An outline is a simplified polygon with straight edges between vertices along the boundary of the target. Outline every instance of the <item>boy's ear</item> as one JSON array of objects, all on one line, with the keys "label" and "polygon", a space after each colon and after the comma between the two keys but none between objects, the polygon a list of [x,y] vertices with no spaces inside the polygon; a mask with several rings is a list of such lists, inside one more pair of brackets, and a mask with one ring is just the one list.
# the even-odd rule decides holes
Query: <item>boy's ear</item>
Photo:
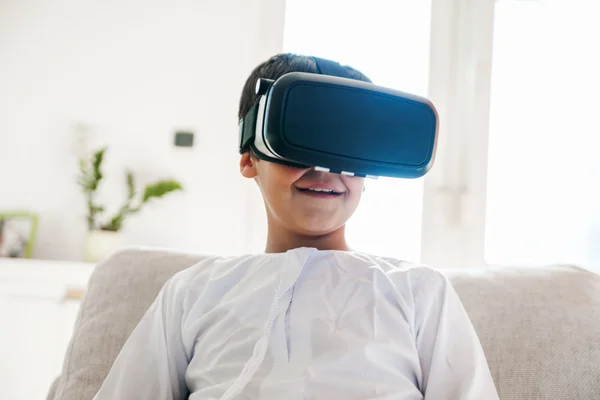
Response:
[{"label": "boy's ear", "polygon": [[256,164],[258,160],[252,156],[251,152],[247,151],[241,155],[240,162],[240,171],[242,175],[246,178],[250,178],[251,179],[257,177],[257,171]]}]

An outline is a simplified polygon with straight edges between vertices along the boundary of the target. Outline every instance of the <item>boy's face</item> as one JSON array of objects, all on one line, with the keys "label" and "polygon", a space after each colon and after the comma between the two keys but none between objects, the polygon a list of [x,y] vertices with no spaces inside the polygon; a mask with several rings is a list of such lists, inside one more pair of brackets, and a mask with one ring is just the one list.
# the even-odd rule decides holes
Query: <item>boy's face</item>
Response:
[{"label": "boy's face", "polygon": [[270,223],[276,223],[298,235],[316,236],[328,234],[343,226],[355,211],[361,198],[364,178],[360,178],[317,171],[311,168],[307,169],[296,168],[259,160],[247,152],[241,155],[240,166],[243,177],[255,179],[262,193]]}]

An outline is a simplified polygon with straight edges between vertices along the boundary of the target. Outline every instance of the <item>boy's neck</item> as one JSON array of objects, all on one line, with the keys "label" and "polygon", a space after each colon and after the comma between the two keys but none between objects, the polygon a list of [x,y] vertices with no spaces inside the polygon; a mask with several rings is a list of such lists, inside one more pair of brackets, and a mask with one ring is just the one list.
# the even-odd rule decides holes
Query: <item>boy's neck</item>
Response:
[{"label": "boy's neck", "polygon": [[340,250],[345,251],[350,250],[345,239],[345,227],[343,226],[335,231],[324,235],[316,236],[301,235],[289,231],[282,227],[277,228],[271,225],[268,230],[267,243],[265,253],[282,253],[295,248],[308,247],[315,248],[319,250]]}]

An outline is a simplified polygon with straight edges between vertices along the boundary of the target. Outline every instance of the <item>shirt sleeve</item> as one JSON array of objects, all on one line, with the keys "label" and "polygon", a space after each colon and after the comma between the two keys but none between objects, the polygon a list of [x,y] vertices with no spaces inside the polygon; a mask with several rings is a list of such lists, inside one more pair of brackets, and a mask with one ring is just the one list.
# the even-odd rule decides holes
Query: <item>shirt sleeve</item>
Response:
[{"label": "shirt sleeve", "polygon": [[498,395],[480,342],[469,318],[456,292],[447,278],[437,271],[430,270],[418,285],[418,289],[414,292],[415,300],[415,325],[416,343],[422,372],[421,389],[425,400],[498,400]]},{"label": "shirt sleeve", "polygon": [[185,374],[192,350],[186,348],[182,339],[183,304],[186,290],[176,275],[163,286],[156,299],[137,325],[120,352],[94,400],[119,400],[123,399],[148,400],[152,399],[171,400],[183,399],[188,395],[185,380]]}]

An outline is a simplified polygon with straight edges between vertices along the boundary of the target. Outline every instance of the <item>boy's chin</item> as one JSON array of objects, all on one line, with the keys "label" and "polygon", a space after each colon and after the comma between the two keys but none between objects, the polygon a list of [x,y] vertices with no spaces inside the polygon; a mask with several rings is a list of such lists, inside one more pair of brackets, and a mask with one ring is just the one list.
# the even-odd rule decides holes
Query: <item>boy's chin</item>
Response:
[{"label": "boy's chin", "polygon": [[344,226],[345,222],[335,221],[320,221],[317,223],[304,223],[299,226],[301,234],[307,236],[318,238],[319,237],[326,236],[333,233],[337,231]]}]

